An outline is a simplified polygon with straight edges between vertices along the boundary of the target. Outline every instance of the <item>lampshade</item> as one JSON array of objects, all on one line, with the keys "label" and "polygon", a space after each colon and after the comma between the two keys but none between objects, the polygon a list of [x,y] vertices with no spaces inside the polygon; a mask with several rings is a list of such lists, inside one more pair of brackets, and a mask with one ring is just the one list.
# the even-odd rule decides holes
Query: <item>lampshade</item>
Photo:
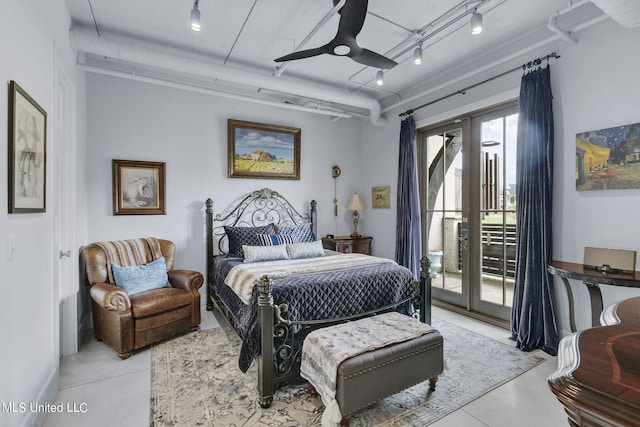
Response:
[{"label": "lampshade", "polygon": [[384,74],[383,70],[379,70],[376,75],[376,81],[377,85],[382,86],[384,83]]},{"label": "lampshade", "polygon": [[354,211],[363,210],[366,208],[364,203],[361,197],[356,193],[354,193],[350,198],[348,204],[346,208],[349,211]]},{"label": "lampshade", "polygon": [[471,32],[475,35],[481,33],[483,30],[483,19],[482,14],[478,13],[476,9],[472,15],[471,20]]}]

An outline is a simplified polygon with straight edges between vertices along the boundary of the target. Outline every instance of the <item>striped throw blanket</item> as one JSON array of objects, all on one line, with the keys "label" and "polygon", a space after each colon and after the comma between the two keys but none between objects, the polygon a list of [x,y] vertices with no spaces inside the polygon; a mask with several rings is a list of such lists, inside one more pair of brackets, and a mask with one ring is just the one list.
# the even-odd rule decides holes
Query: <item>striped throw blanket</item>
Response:
[{"label": "striped throw blanket", "polygon": [[250,305],[254,288],[262,276],[266,275],[272,279],[348,269],[383,263],[396,263],[393,260],[355,253],[349,254],[331,255],[308,258],[246,263],[236,265],[230,270],[225,279],[225,284],[231,288],[245,304]]},{"label": "striped throw blanket", "polygon": [[128,240],[108,241],[98,242],[95,244],[103,249],[106,255],[107,267],[109,282],[113,284],[115,283],[112,272],[111,264],[116,264],[123,266],[137,266],[146,264],[161,257],[162,255],[158,239],[148,237]]}]

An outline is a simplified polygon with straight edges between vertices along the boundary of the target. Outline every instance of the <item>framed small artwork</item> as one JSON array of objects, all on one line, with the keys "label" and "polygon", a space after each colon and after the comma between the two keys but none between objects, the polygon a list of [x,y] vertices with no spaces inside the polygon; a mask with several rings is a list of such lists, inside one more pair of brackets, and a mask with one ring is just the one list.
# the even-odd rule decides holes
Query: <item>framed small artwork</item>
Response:
[{"label": "framed small artwork", "polygon": [[390,208],[390,186],[380,186],[372,187],[372,208],[376,209],[383,208],[387,209]]},{"label": "framed small artwork", "polygon": [[629,189],[640,189],[640,123],[636,123],[603,129],[584,132],[576,134],[576,190],[581,191]]},{"label": "framed small artwork", "polygon": [[300,180],[300,161],[301,129],[285,126],[257,123],[228,119],[228,178],[256,178]]},{"label": "framed small artwork", "polygon": [[112,164],[113,194],[113,215],[143,215],[148,214],[165,215],[165,163],[113,159]]},{"label": "framed small artwork", "polygon": [[14,81],[9,82],[8,133],[8,213],[37,213],[46,211],[46,136],[47,114],[43,108],[32,98]]}]

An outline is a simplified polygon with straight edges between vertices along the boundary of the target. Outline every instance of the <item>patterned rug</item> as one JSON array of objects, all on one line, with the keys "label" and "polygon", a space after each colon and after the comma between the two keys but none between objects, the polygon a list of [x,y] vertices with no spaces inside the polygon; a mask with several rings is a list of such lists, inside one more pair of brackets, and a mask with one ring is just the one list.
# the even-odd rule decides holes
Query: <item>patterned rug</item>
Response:
[{"label": "patterned rug", "polygon": [[[184,335],[154,346],[151,350],[151,426],[319,426],[323,408],[320,397],[311,397],[305,385],[287,386],[275,392],[272,408],[262,409],[257,402],[257,370],[255,362],[245,375],[239,370],[237,359],[240,343],[236,335],[227,328],[217,328]],[[428,393],[428,380],[354,414],[351,419],[350,426],[426,426],[541,363],[544,359],[435,318],[433,324],[444,337],[444,355],[447,367],[439,379],[435,393]]]}]

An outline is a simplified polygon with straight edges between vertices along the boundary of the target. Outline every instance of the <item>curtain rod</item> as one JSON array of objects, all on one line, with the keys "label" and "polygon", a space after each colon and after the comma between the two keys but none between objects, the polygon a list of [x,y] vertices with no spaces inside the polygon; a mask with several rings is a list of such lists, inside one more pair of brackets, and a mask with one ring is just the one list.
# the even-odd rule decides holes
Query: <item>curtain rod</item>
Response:
[{"label": "curtain rod", "polygon": [[538,66],[545,60],[548,60],[552,58],[556,59],[561,57],[555,51],[547,55],[528,62],[520,66],[516,67],[472,85],[452,93],[409,110],[399,114],[400,118],[411,114],[415,111],[423,108],[458,94],[463,95],[469,90],[476,87],[521,69],[524,70]]}]

